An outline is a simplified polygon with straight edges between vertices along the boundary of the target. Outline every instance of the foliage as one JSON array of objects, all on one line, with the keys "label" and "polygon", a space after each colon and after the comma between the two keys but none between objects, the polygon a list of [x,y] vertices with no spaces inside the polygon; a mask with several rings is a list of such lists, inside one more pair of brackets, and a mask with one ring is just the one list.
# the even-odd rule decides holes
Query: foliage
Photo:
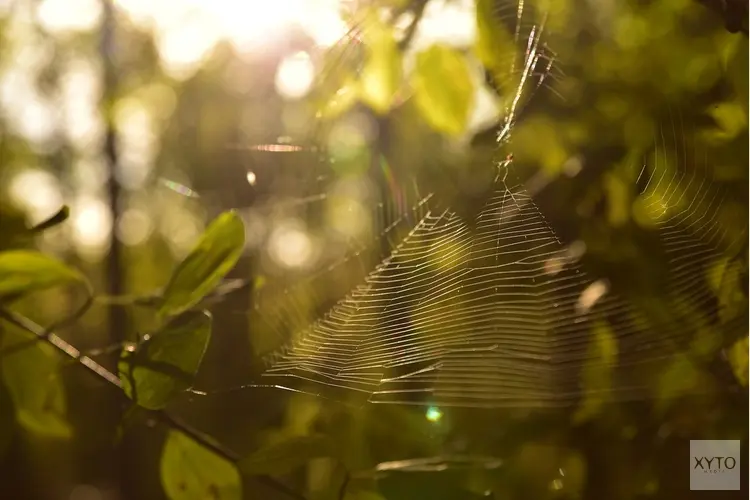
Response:
[{"label": "foliage", "polygon": [[242,489],[239,475],[233,465],[224,459],[208,451],[188,437],[178,432],[170,432],[167,437],[161,459],[161,471],[162,483],[169,498],[177,500],[182,499],[210,498],[218,500],[233,500],[242,498]]},{"label": "foliage", "polygon": [[[226,45],[217,48],[201,69],[183,81],[162,71],[155,45],[161,36],[142,32],[120,15],[120,85],[102,115],[149,116],[154,144],[119,151],[124,166],[152,147],[159,150],[152,178],[180,180],[123,190],[114,234],[145,231],[142,241],[92,257],[63,241],[92,222],[67,205],[34,223],[0,197],[0,452],[5,470],[0,476],[17,498],[61,498],[79,483],[116,484],[125,498],[285,498],[387,500],[428,497],[452,499],[495,498],[684,498],[684,443],[693,437],[747,440],[748,338],[723,337],[723,326],[747,323],[747,245],[730,246],[693,283],[715,294],[716,313],[691,306],[691,289],[669,297],[657,287],[666,261],[652,242],[655,223],[696,204],[712,204],[695,185],[681,185],[669,210],[649,203],[671,187],[656,183],[637,191],[639,173],[687,167],[710,177],[725,196],[710,231],[747,237],[748,41],[734,20],[712,17],[700,1],[680,0],[641,2],[529,1],[516,32],[517,3],[471,1],[473,39],[463,46],[424,38],[436,0],[377,0],[348,13],[351,33],[322,55],[290,35],[283,50],[308,50],[326,64],[309,99],[287,103],[269,90],[273,55],[236,56]],[[585,265],[639,305],[638,321],[686,325],[692,333],[683,353],[639,372],[653,393],[630,401],[610,397],[618,383],[612,367],[630,348],[604,319],[593,324],[586,343],[592,362],[580,368],[581,401],[566,410],[449,408],[364,404],[356,395],[329,400],[316,393],[284,391],[263,383],[222,391],[259,374],[263,363],[254,356],[268,345],[300,340],[273,337],[277,328],[297,334],[324,315],[332,303],[355,288],[412,227],[400,228],[375,191],[403,205],[403,186],[417,185],[469,218],[483,203],[504,159],[512,158],[512,175],[528,185],[541,178],[549,188],[536,200],[548,221],[566,239],[585,243]],[[87,183],[61,166],[91,160],[63,135],[44,146],[5,131],[0,139],[0,190],[17,173],[42,164],[74,189]],[[56,74],[69,60],[98,58],[90,35],[44,41],[51,55],[40,85],[54,88]],[[283,267],[270,255],[301,248],[313,256],[333,233],[334,251],[317,269]],[[60,466],[72,460],[109,462],[113,451],[105,447],[129,420],[117,450],[126,465],[114,472],[92,467],[84,474]],[[544,27],[544,41],[536,48],[540,69],[525,75],[531,45],[523,43],[532,26]],[[293,223],[323,226],[308,238],[279,222],[290,205],[306,212],[291,212]],[[114,310],[126,311],[125,338],[112,338],[104,319]],[[127,296],[106,296],[113,263],[120,266]],[[84,366],[106,384],[94,385],[69,365]],[[496,110],[490,118],[475,119],[479,105],[490,101]],[[247,151],[225,146],[239,135],[251,142]],[[273,148],[293,151],[283,160],[262,155]],[[717,363],[729,370],[731,381],[715,376]],[[205,212],[220,213],[200,234]],[[461,249],[451,249],[439,265],[449,265]],[[124,393],[128,414],[110,397]],[[357,259],[341,256],[353,240]],[[318,165],[323,149],[332,157],[331,165]],[[356,135],[363,121],[377,130]],[[16,34],[0,22],[3,40]],[[376,222],[396,228],[385,236]],[[315,116],[292,125],[289,117]],[[25,480],[33,471],[46,481]],[[121,136],[138,135],[122,126]],[[281,306],[291,301],[296,315]]]}]

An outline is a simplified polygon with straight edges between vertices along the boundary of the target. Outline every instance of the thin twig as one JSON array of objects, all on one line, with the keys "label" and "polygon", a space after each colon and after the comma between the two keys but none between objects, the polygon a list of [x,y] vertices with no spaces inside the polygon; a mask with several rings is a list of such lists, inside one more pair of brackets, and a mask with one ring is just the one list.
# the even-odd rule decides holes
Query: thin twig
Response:
[{"label": "thin twig", "polygon": [[344,500],[346,495],[349,483],[350,483],[351,477],[350,473],[348,471],[345,471],[345,475],[339,490],[338,500]]},{"label": "thin twig", "polygon": [[[46,342],[65,354],[70,358],[85,367],[100,378],[118,389],[123,398],[128,398],[122,390],[122,385],[119,377],[86,355],[59,336],[24,316],[0,307],[0,318],[24,330],[36,335],[36,341],[42,341]],[[156,410],[152,412],[157,419],[172,429],[177,430],[188,436],[204,447],[232,463],[236,463],[241,459],[240,455],[173,415],[164,410]],[[296,500],[307,500],[303,496],[272,477],[263,475],[255,477],[261,482],[283,493]]]},{"label": "thin twig", "polygon": [[406,29],[403,39],[399,41],[398,46],[401,50],[405,50],[408,47],[416,33],[417,28],[423,16],[425,8],[429,0],[417,0],[412,7],[414,18]]}]

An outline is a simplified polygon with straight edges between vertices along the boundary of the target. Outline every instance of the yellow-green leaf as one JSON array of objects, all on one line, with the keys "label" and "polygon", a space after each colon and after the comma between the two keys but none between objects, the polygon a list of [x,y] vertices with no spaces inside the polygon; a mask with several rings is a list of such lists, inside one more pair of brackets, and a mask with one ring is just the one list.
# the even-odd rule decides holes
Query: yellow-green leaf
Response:
[{"label": "yellow-green leaf", "polygon": [[176,315],[192,307],[215,288],[226,274],[233,268],[243,251],[245,238],[243,221],[235,212],[231,211],[222,214],[213,221],[206,230],[198,243],[185,259],[181,262],[173,274],[163,293],[163,302],[160,309],[160,316]]},{"label": "yellow-green leaf", "polygon": [[56,286],[74,283],[86,283],[85,278],[77,271],[57,260],[38,252],[22,250],[0,252],[0,300],[7,298],[14,298],[38,291]]},{"label": "yellow-green leaf", "polygon": [[516,56],[516,50],[514,42],[509,31],[505,29],[496,14],[496,4],[494,0],[477,0],[476,9],[476,19],[477,35],[474,47],[474,52],[483,65],[496,75],[501,85],[505,83],[510,84],[510,80],[515,81],[514,75],[507,75]]},{"label": "yellow-green leaf", "polygon": [[434,45],[417,55],[413,83],[415,102],[428,123],[435,129],[448,134],[457,135],[465,130],[474,101],[474,90],[470,72],[465,57],[455,49],[440,45]]},{"label": "yellow-green leaf", "polygon": [[657,382],[656,387],[657,395],[656,410],[662,412],[666,410],[672,400],[691,393],[705,390],[708,382],[705,375],[699,366],[687,355],[683,354],[678,354],[670,363],[666,365]]},{"label": "yellow-green leaf", "polygon": [[604,395],[613,388],[612,373],[613,367],[618,357],[618,348],[617,341],[610,327],[605,322],[595,322],[592,327],[592,334],[589,343],[587,361],[583,368],[582,381],[585,392],[584,400],[573,417],[575,422],[582,422],[597,414],[606,400]]},{"label": "yellow-green leaf", "polygon": [[745,337],[737,341],[728,351],[728,358],[734,374],[739,382],[745,387],[748,387],[748,368],[749,364],[748,357],[748,352],[749,342],[748,337]]},{"label": "yellow-green leaf", "polygon": [[160,467],[161,482],[167,497],[171,500],[240,500],[242,496],[241,478],[237,470],[232,463],[208,450],[190,438],[177,431],[170,431],[162,452]]},{"label": "yellow-green leaf", "polygon": [[269,445],[258,450],[239,462],[239,467],[242,472],[248,474],[271,474],[288,472],[316,458],[331,456],[333,452],[332,445],[326,436],[316,434],[305,436],[294,436]]},{"label": "yellow-green leaf", "polygon": [[366,20],[363,37],[367,52],[365,64],[360,75],[360,96],[363,102],[379,113],[386,113],[390,108],[402,81],[402,67],[401,56],[391,28],[378,17],[374,12]]},{"label": "yellow-green leaf", "polygon": [[[56,438],[68,438],[73,433],[67,420],[66,392],[58,375],[60,361],[52,347],[42,343],[37,343],[9,353],[2,358],[2,374],[14,405],[18,422],[28,431],[42,436]],[[9,329],[2,345],[6,349],[20,343],[25,343],[30,339]]]},{"label": "yellow-green leaf", "polygon": [[163,408],[176,396],[192,386],[193,381],[209,342],[211,330],[211,316],[206,312],[189,312],[174,319],[163,328],[138,346],[134,353],[124,349],[119,365],[120,377],[125,393],[143,407],[154,410]]}]

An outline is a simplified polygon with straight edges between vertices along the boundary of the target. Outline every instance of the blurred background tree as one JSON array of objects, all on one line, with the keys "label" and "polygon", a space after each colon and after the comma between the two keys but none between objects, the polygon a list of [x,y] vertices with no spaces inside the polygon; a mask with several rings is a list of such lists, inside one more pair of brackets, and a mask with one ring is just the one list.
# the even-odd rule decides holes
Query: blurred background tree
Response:
[{"label": "blurred background tree", "polygon": [[[420,498],[688,498],[687,452],[690,438],[742,439],[747,464],[747,281],[748,71],[747,2],[732,1],[440,0],[115,1],[81,0],[0,0],[0,249],[36,248],[81,270],[101,299],[57,334],[83,351],[134,342],[158,323],[151,309],[121,303],[117,296],[147,295],[164,286],[211,219],[231,207],[245,222],[245,251],[231,275],[250,284],[212,307],[214,332],[193,390],[172,401],[168,410],[244,458],[236,469],[148,411],[133,411],[116,391],[41,343],[12,350],[26,335],[6,321],[1,323],[0,446],[3,495],[18,499],[301,498],[393,499]],[[611,401],[581,415],[567,409],[487,408],[360,404],[357,396],[304,386],[304,392],[285,391],[260,378],[268,359],[364,280],[417,225],[428,203],[455,211],[470,224],[492,196],[497,174],[504,168],[526,188],[561,242],[585,244],[585,269],[622,294],[690,327],[688,348],[706,354],[697,365],[678,355],[664,361],[667,376],[643,375],[660,395]],[[642,164],[708,179],[711,188],[690,186],[676,196],[700,202],[703,193],[723,193],[712,223],[732,242],[698,281],[710,287],[716,299],[705,311],[677,307],[662,296],[658,280],[668,261],[653,247],[638,190]],[[11,308],[42,325],[53,324],[82,306],[81,287],[60,287],[14,301]],[[25,230],[55,214],[65,204],[71,217],[64,223],[32,236]],[[610,334],[602,333],[598,356],[607,359]],[[746,498],[746,491],[715,493],[717,498]],[[116,372],[118,356],[104,356],[101,363]]]}]

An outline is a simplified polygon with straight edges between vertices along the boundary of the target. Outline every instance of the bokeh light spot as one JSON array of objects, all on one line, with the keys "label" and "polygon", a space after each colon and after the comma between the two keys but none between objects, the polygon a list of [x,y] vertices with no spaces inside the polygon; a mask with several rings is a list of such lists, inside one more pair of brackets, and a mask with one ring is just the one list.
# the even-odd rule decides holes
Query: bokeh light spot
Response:
[{"label": "bokeh light spot", "polygon": [[305,96],[311,87],[314,79],[314,66],[309,55],[305,52],[298,52],[283,59],[279,65],[276,73],[275,84],[277,91],[283,96],[289,99],[298,99]]},{"label": "bokeh light spot", "polygon": [[435,423],[441,420],[443,416],[443,412],[438,408],[433,406],[428,408],[425,415],[428,421]]}]

